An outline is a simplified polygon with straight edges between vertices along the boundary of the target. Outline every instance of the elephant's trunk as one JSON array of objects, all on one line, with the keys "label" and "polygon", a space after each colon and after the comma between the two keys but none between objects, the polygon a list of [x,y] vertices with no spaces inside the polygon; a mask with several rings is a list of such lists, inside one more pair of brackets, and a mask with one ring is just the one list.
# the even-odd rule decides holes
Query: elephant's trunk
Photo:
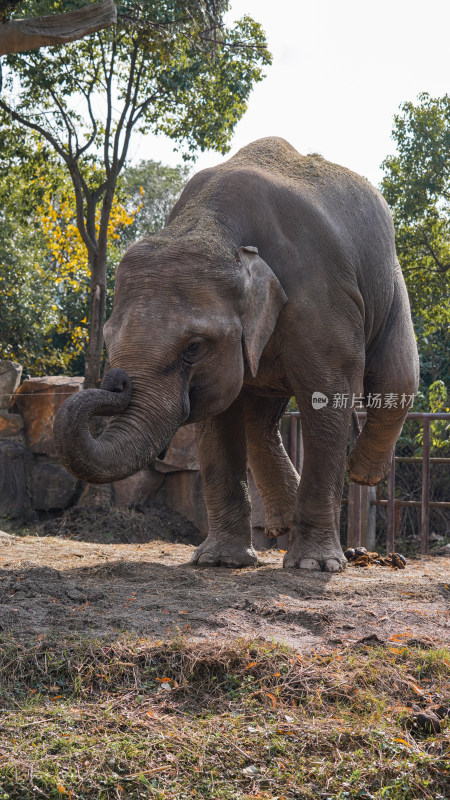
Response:
[{"label": "elephant's trunk", "polygon": [[[132,382],[124,370],[115,368],[108,372],[99,389],[88,389],[67,398],[58,411],[54,423],[54,441],[60,461],[70,472],[85,481],[93,483],[107,483],[125,478],[141,469],[154,460],[168,444],[172,436],[186,417],[186,413],[171,414],[169,409],[164,410],[163,424],[154,411],[154,422],[152,426],[151,414],[144,404],[132,401]],[[88,426],[93,416],[114,416],[98,439],[93,437]]]}]

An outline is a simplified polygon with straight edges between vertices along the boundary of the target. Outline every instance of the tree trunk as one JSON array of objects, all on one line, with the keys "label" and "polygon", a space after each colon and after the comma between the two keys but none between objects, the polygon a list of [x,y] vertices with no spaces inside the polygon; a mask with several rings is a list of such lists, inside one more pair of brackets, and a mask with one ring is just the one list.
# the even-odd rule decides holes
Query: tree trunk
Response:
[{"label": "tree trunk", "polygon": [[91,283],[90,306],[91,315],[88,347],[85,356],[85,373],[84,388],[97,388],[101,380],[101,368],[103,344],[103,326],[105,322],[106,306],[106,250],[102,250],[91,261]]},{"label": "tree trunk", "polygon": [[85,375],[84,388],[97,388],[101,381],[101,369],[103,345],[103,330],[106,314],[106,283],[107,261],[108,228],[115,188],[115,180],[107,187],[104,197],[101,210],[97,249],[95,253],[91,252],[89,257],[91,272],[90,315],[91,313],[89,340],[85,358]]},{"label": "tree trunk", "polygon": [[103,2],[87,6],[76,11],[63,14],[19,20],[12,20],[0,25],[0,56],[5,54],[30,50],[45,46],[59,45],[82,38],[89,34],[114,24],[117,20],[117,13],[113,0],[105,0]]}]

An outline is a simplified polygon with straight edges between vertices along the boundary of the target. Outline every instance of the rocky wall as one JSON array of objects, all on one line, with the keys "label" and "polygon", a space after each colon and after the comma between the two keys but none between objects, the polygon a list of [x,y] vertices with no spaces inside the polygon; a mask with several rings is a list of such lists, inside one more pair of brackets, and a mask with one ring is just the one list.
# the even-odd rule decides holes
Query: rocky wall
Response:
[{"label": "rocky wall", "polygon": [[[26,378],[21,384],[22,366],[9,361],[2,361],[0,365],[0,516],[26,521],[35,518],[39,512],[64,510],[74,505],[131,507],[156,502],[164,504],[187,518],[205,535],[208,527],[207,514],[202,492],[194,425],[182,427],[174,437],[163,461],[158,460],[140,472],[124,480],[104,485],[85,484],[75,478],[60,465],[57,459],[52,435],[53,421],[57,410],[67,396],[82,389],[83,378],[79,377],[54,376],[37,378]],[[250,479],[255,541],[260,550],[271,544],[264,534],[264,512],[260,498],[252,479]]]}]

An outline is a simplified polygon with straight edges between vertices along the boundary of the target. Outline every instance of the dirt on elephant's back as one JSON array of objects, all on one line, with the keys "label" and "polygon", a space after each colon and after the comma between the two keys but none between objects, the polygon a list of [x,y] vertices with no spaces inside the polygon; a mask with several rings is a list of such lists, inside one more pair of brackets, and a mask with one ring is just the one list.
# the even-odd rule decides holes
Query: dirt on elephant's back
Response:
[{"label": "dirt on elephant's back", "polygon": [[222,641],[240,637],[284,642],[300,650],[351,646],[380,641],[390,646],[416,639],[431,646],[448,645],[450,640],[450,559],[429,557],[409,561],[405,570],[399,571],[383,567],[364,569],[350,567],[342,574],[309,573],[282,570],[282,553],[271,551],[261,554],[261,567],[238,570],[193,568],[187,564],[195,548],[191,545],[157,542],[123,544],[69,540],[61,537],[11,536],[4,534],[0,536],[0,630],[25,638],[41,635],[86,635],[110,639],[126,631],[164,641],[180,633],[188,639]]}]

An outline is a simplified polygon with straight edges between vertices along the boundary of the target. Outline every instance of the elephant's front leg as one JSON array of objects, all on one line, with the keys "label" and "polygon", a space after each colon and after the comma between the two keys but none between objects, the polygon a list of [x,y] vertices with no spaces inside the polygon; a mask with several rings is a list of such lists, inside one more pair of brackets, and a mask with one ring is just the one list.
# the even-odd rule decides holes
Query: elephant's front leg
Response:
[{"label": "elephant's front leg", "polygon": [[284,567],[334,572],[343,570],[346,562],[340,543],[339,532],[340,507],[345,469],[346,448],[351,414],[350,409],[334,409],[329,407],[315,410],[311,407],[311,394],[299,402],[302,418],[302,430],[304,449],[304,462],[291,533],[290,545],[284,560]]},{"label": "elephant's front leg", "polygon": [[242,399],[238,398],[225,412],[208,421],[197,423],[197,438],[203,489],[208,513],[209,531],[207,538],[197,549],[190,563],[206,566],[226,566],[235,568],[253,565],[259,561],[252,544],[251,507],[247,479],[247,446],[244,407]]}]

